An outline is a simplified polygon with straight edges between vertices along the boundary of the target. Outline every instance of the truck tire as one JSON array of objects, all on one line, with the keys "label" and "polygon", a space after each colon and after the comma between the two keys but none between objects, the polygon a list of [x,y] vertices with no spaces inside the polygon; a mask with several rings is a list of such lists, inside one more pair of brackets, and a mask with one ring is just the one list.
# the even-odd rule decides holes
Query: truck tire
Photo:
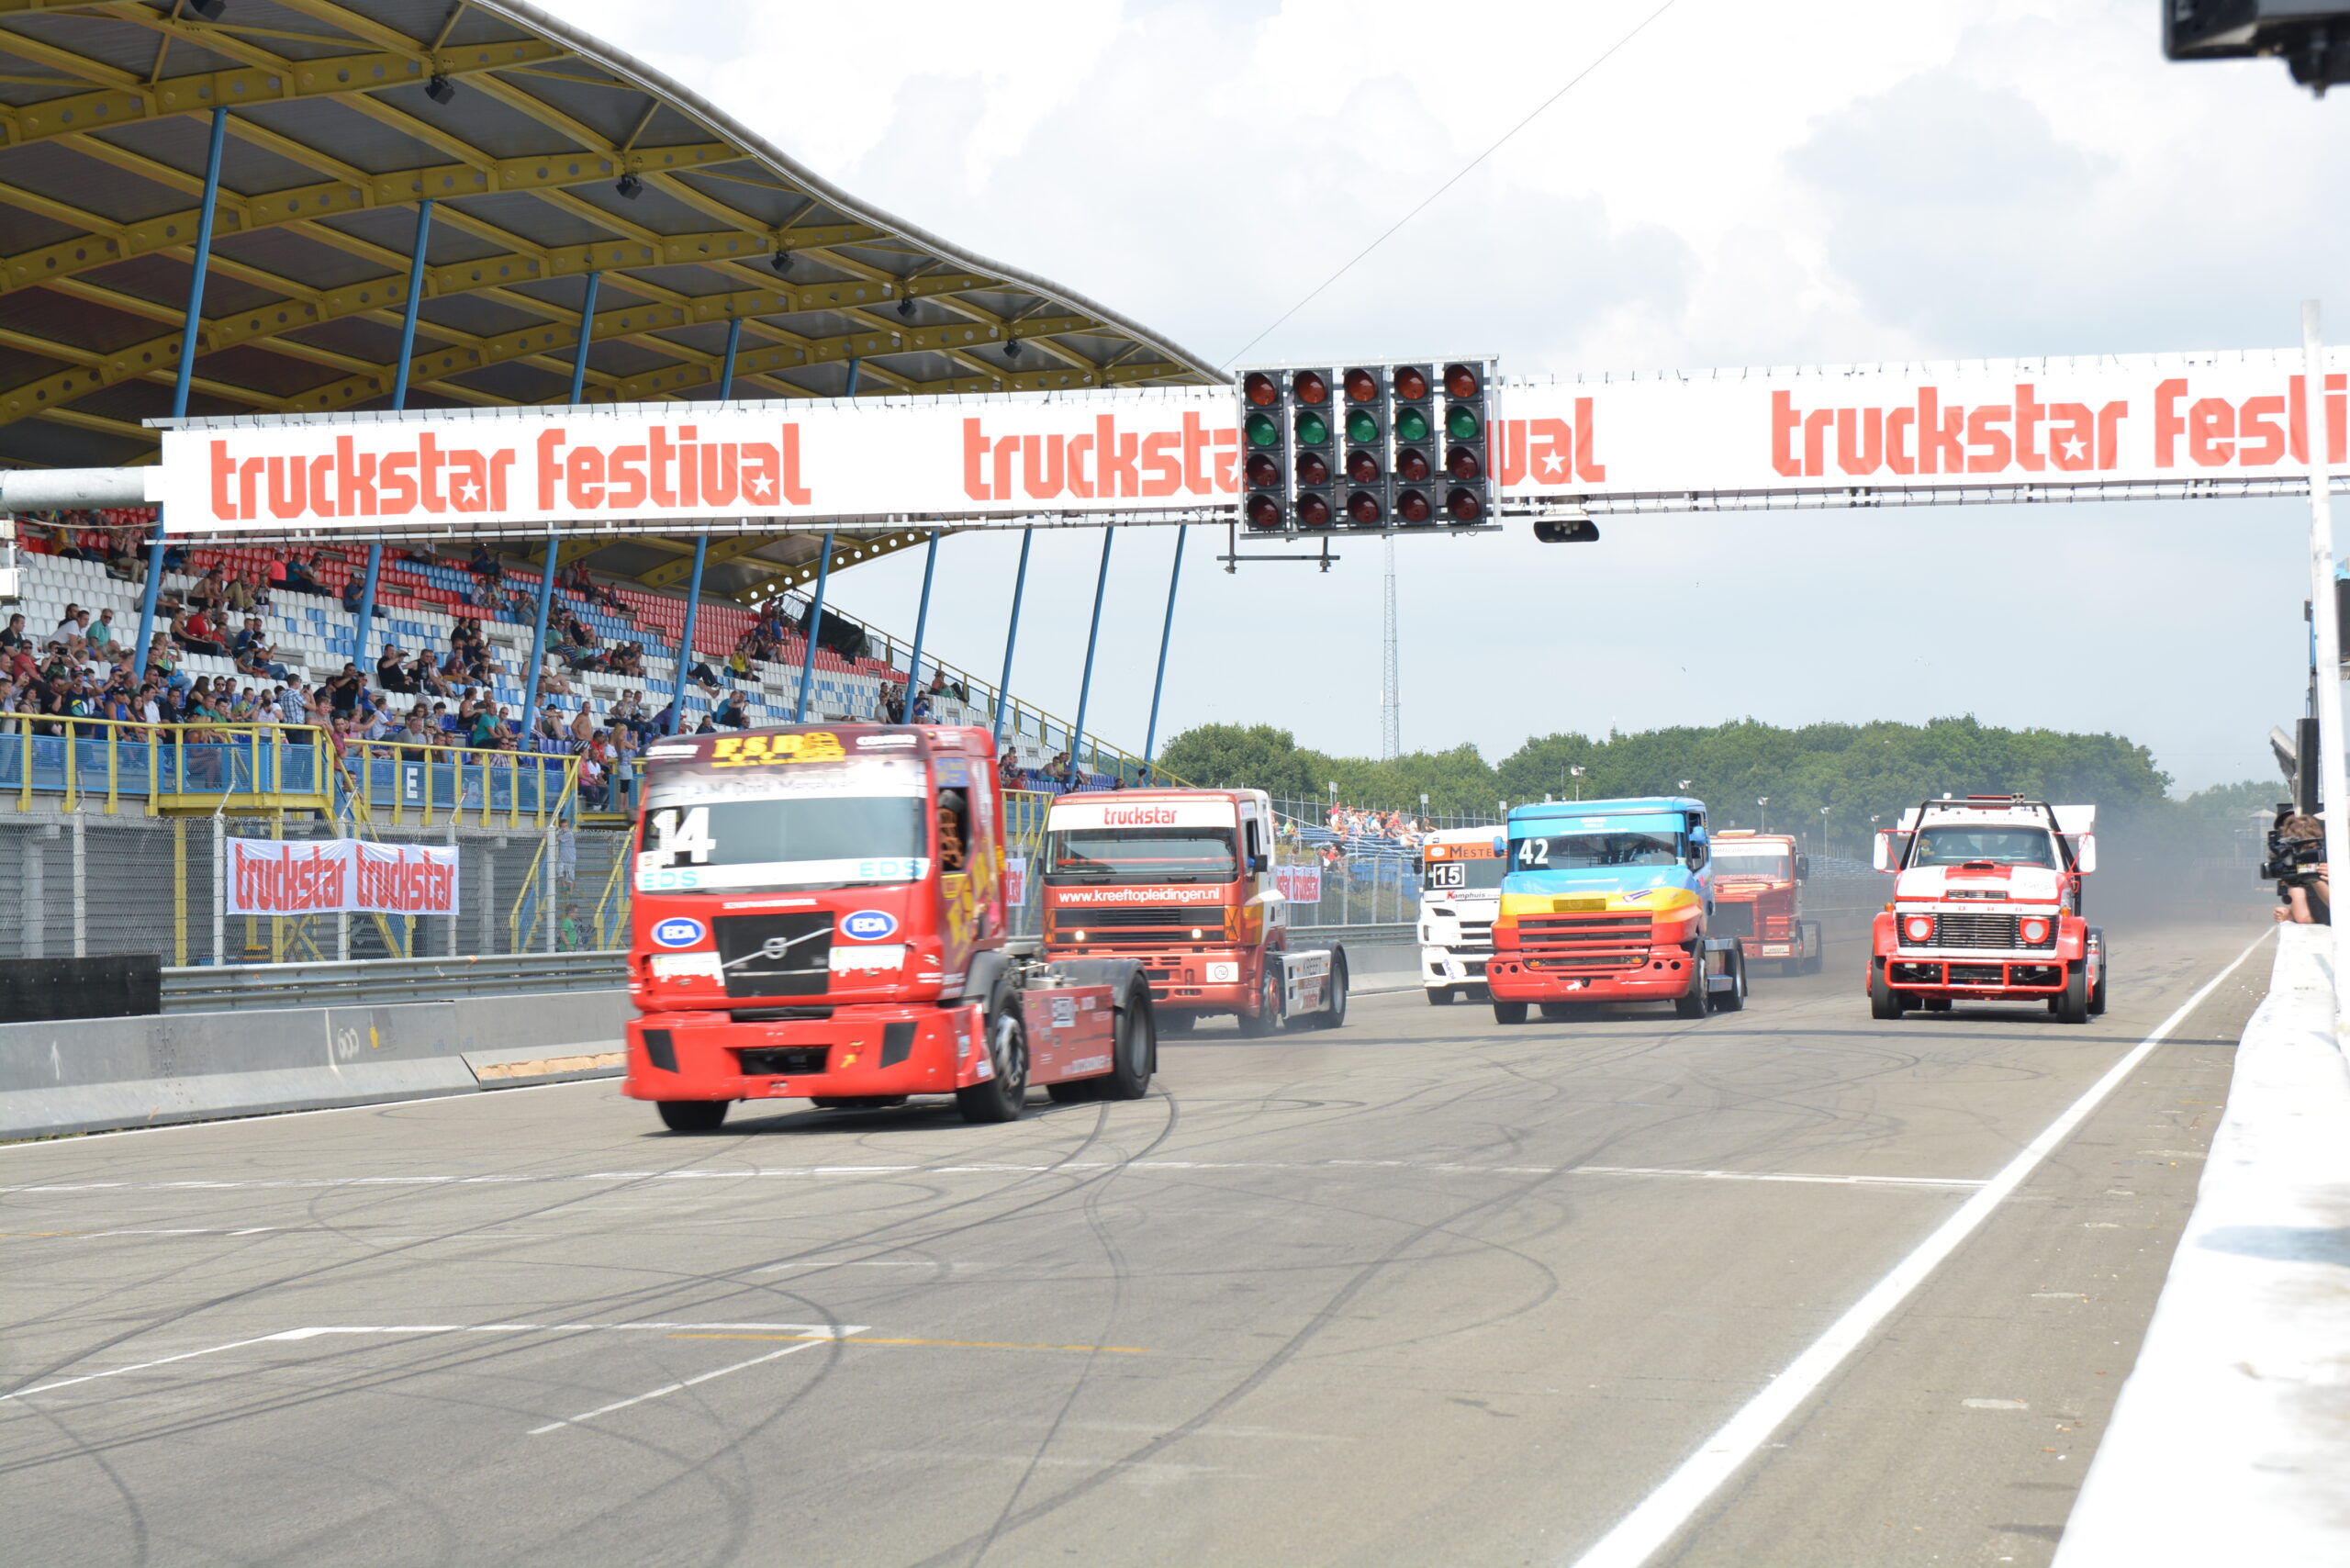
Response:
[{"label": "truck tire", "polygon": [[731,1101],[666,1101],[655,1103],[661,1120],[670,1131],[683,1133],[714,1132],[722,1125],[731,1107]]},{"label": "truck tire", "polygon": [[1734,942],[1729,950],[1729,969],[1733,983],[1729,989],[1720,991],[1707,991],[1708,1001],[1715,1011],[1724,1013],[1741,1012],[1745,1004],[1748,988],[1748,978],[1742,943]]},{"label": "truck tire", "polygon": [[2089,988],[2087,981],[2087,968],[2086,962],[2076,962],[2072,966],[2065,989],[2052,1001],[2055,1015],[2060,1023],[2070,1025],[2086,1025],[2090,1015]]},{"label": "truck tire", "polygon": [[2109,976],[2109,955],[2105,948],[2103,934],[2101,928],[2091,928],[2088,934],[2090,944],[2098,954],[2097,978],[2091,988],[2088,1002],[2088,1011],[2091,1015],[2101,1015],[2106,1012],[2108,986]]},{"label": "truck tire", "polygon": [[1266,1038],[1281,1030],[1284,1023],[1281,1010],[1284,992],[1279,954],[1268,951],[1264,956],[1263,970],[1259,991],[1259,1011],[1253,1016],[1245,1013],[1238,1016],[1238,1032],[1244,1038]]},{"label": "truck tire", "polygon": [[1118,1005],[1113,1025],[1113,1066],[1107,1077],[1088,1081],[1102,1099],[1116,1101],[1143,1099],[1148,1092],[1156,1061],[1156,1016],[1147,985],[1138,980],[1132,984]]},{"label": "truck tire", "polygon": [[1808,940],[1802,972],[1815,974],[1822,972],[1824,969],[1824,939],[1820,925],[1814,924],[1805,926]]},{"label": "truck tire", "polygon": [[1891,987],[1887,979],[1885,960],[1874,958],[1872,962],[1869,986],[1872,1017],[1882,1020],[1899,1019],[1909,1005],[1903,993]]},{"label": "truck tire", "polygon": [[1529,1005],[1522,1001],[1505,1001],[1495,999],[1491,1002],[1495,1021],[1498,1025],[1523,1025],[1527,1020]]},{"label": "truck tire", "polygon": [[1349,996],[1349,977],[1343,951],[1333,950],[1329,976],[1326,985],[1326,1007],[1312,1017],[1311,1027],[1326,1030],[1340,1028],[1346,1023]]},{"label": "truck tire", "polygon": [[985,1017],[985,1046],[994,1070],[990,1078],[956,1092],[957,1108],[966,1122],[975,1124],[1002,1123],[1018,1119],[1024,1113],[1027,1084],[1028,1049],[1019,992],[1007,976],[999,985]]},{"label": "truck tire", "polygon": [[1450,1005],[1458,1000],[1460,994],[1455,988],[1448,986],[1427,989],[1425,994],[1429,1004],[1438,1006]]},{"label": "truck tire", "polygon": [[1704,1018],[1708,1011],[1707,980],[1704,966],[1702,947],[1692,950],[1692,975],[1689,989],[1673,1002],[1675,1015],[1684,1019]]}]

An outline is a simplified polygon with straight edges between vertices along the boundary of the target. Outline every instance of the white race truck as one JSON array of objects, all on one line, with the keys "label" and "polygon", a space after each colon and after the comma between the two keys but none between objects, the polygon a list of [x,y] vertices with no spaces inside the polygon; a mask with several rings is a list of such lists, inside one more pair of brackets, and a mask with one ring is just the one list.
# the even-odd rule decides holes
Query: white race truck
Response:
[{"label": "white race truck", "polygon": [[1483,1000],[1486,965],[1493,951],[1493,925],[1498,910],[1501,882],[1505,865],[1494,846],[1505,830],[1491,828],[1433,830],[1423,841],[1419,927],[1424,990],[1431,1005],[1448,1005],[1468,993]]}]

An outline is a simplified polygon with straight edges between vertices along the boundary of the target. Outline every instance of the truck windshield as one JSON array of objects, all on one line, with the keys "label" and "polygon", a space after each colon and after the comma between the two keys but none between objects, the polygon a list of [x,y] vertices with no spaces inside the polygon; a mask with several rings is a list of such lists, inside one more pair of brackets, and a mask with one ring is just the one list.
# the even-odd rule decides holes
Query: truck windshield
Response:
[{"label": "truck windshield", "polygon": [[1684,853],[1683,834],[1675,827],[1651,831],[1618,830],[1560,834],[1519,839],[1513,846],[1513,868],[1517,871],[1669,865],[1680,860]]},{"label": "truck windshield", "polygon": [[1499,889],[1506,867],[1499,857],[1486,855],[1482,857],[1427,862],[1423,873],[1423,887],[1428,890],[1438,892]]},{"label": "truck windshield", "polygon": [[1057,885],[1111,882],[1229,882],[1239,875],[1233,829],[1176,826],[1153,828],[1076,828],[1048,832],[1046,873],[1046,883]]},{"label": "truck windshield", "polygon": [[1971,861],[1987,861],[2009,865],[2025,865],[2057,868],[2060,864],[2049,834],[2039,828],[1967,827],[1927,827],[1918,834],[1909,863],[1911,867],[1951,866]]},{"label": "truck windshield", "polygon": [[1767,878],[1775,880],[1788,880],[1793,876],[1789,857],[1784,851],[1729,848],[1717,842],[1712,858],[1711,869],[1716,878],[1737,877]]},{"label": "truck windshield", "polygon": [[717,774],[697,769],[662,769],[650,778],[636,860],[635,886],[647,893],[914,881],[928,872],[927,799],[917,763],[859,759],[847,765]]}]

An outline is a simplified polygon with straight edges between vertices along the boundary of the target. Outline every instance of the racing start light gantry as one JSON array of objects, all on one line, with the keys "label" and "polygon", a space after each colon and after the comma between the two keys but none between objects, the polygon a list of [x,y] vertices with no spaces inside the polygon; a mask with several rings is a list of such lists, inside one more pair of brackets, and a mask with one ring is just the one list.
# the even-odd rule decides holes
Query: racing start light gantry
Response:
[{"label": "racing start light gantry", "polygon": [[1296,535],[1343,529],[1382,532],[1438,527],[1455,531],[1495,526],[1499,503],[1490,461],[1494,360],[1480,356],[1394,363],[1285,364],[1245,368],[1238,373],[1243,521],[1252,533]]}]

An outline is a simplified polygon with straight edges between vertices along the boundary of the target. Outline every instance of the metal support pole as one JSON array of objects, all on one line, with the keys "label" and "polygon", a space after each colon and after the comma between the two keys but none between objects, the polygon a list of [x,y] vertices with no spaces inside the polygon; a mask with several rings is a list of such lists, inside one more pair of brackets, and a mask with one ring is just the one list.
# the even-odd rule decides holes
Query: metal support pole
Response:
[{"label": "metal support pole", "polygon": [[853,398],[857,395],[861,370],[861,359],[853,357],[848,362],[848,373],[845,396]]},{"label": "metal support pole", "polygon": [[722,370],[719,398],[722,403],[731,400],[743,326],[742,319],[737,317],[730,320]]},{"label": "metal support pole", "polygon": [[682,723],[682,702],[688,672],[692,657],[692,641],[710,537],[704,533],[697,539],[688,599],[674,674],[673,697],[665,734],[676,734]]},{"label": "metal support pole", "polygon": [[[2311,520],[2310,542],[2312,619],[2317,643],[2317,706],[2325,849],[2331,886],[2331,866],[2350,867],[2350,766],[2345,766],[2341,642],[2332,519],[2330,442],[2320,304],[2311,299],[2302,306],[2306,386],[2304,436],[2310,468]],[[2350,930],[2337,914],[2333,926],[2332,961],[2336,1001],[2336,1038],[2350,1025]]]},{"label": "metal support pole", "polygon": [[575,364],[568,401],[575,407],[582,402],[592,332],[594,312],[599,288],[600,272],[591,271],[587,274],[585,301],[582,308],[580,334],[575,355]]},{"label": "metal support pole", "polygon": [[536,607],[535,631],[520,721],[522,745],[517,749],[529,749],[528,743],[534,732],[541,675],[546,655],[546,643],[555,564],[559,555],[560,530],[550,532]]},{"label": "metal support pole", "polygon": [[73,890],[73,958],[87,958],[87,929],[88,898],[86,838],[86,819],[77,810],[73,815],[71,830]]},{"label": "metal support pole", "polygon": [[379,540],[370,544],[354,628],[354,661],[363,678],[367,675],[370,633],[383,552],[383,543]]},{"label": "metal support pole", "polygon": [[[431,231],[433,202],[430,198],[420,202],[412,245],[410,274],[390,408],[395,411],[404,411],[410,381],[410,369],[427,261],[427,249]],[[379,540],[371,543],[354,630],[354,661],[363,678],[367,674],[374,610],[384,547]]]},{"label": "metal support pole", "polygon": [[215,967],[225,965],[227,933],[225,888],[227,874],[226,833],[224,819],[216,812],[211,821],[211,836],[212,946]]},{"label": "metal support pole", "polygon": [[[188,302],[185,314],[172,412],[173,419],[185,417],[192,381],[193,366],[202,322],[202,307],[216,215],[222,158],[225,146],[226,107],[213,110],[206,173]],[[165,545],[165,523],[159,513],[151,545],[135,655],[136,670],[144,678],[158,599]]]},{"label": "metal support pole", "polygon": [[1028,568],[1034,530],[1030,527],[1024,530],[1007,632],[1004,659],[996,696],[994,722],[994,736],[1000,750],[1002,744],[1004,722],[1010,703],[1009,693],[1026,573]]},{"label": "metal support pole", "polygon": [[1094,667],[1099,629],[1115,530],[1113,526],[1105,526],[1086,653],[1081,678],[1080,700],[1070,742],[1070,766],[1072,777],[1081,772],[1081,760],[1091,676]]},{"label": "metal support pole", "polygon": [[813,663],[822,621],[834,543],[834,531],[828,529],[823,536],[817,582],[809,612],[803,645],[803,667],[794,711],[794,723],[804,723],[812,683]]},{"label": "metal support pole", "polygon": [[934,529],[930,532],[915,631],[910,656],[908,686],[901,717],[904,722],[913,723],[915,697],[921,689],[920,667],[939,543],[943,531]]},{"label": "metal support pole", "polygon": [[1152,766],[1155,756],[1155,739],[1159,712],[1184,547],[1188,533],[1188,524],[1179,527],[1170,576],[1169,592],[1146,738],[1146,748],[1143,758],[1147,783],[1153,778]]}]

